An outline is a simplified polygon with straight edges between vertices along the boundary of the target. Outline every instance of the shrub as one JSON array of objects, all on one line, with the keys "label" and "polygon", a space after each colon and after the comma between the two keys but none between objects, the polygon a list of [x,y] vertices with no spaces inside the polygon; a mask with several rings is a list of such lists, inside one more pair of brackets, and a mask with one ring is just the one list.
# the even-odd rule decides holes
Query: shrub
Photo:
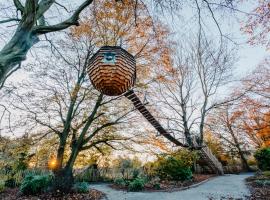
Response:
[{"label": "shrub", "polygon": [[32,175],[28,175],[30,176],[26,176],[21,185],[20,190],[23,194],[27,195],[36,194],[41,192],[48,188],[52,181],[52,176],[48,175],[38,175],[34,176]]},{"label": "shrub", "polygon": [[156,176],[155,167],[156,169],[157,162],[148,162],[143,166],[143,170],[146,175],[150,178],[152,178]]},{"label": "shrub", "polygon": [[133,159],[120,157],[116,160],[115,159],[115,163],[117,167],[120,171],[122,175],[122,177],[126,180],[132,179],[138,177],[139,173],[140,173],[140,169],[142,165],[139,159],[135,156]]},{"label": "shrub", "polygon": [[133,179],[138,178],[139,174],[140,174],[140,170],[138,169],[134,169],[133,172],[132,177]]},{"label": "shrub", "polygon": [[155,183],[153,186],[154,189],[159,190],[161,189],[160,183]]},{"label": "shrub", "polygon": [[256,151],[254,157],[255,155],[256,161],[257,159],[259,169],[264,170],[262,171],[270,170],[270,148],[264,148],[260,149]]},{"label": "shrub", "polygon": [[14,164],[13,169],[16,173],[18,171],[22,171],[26,170],[28,165],[27,164],[27,154],[25,153],[20,153],[18,160],[16,160]]},{"label": "shrub", "polygon": [[24,173],[23,171],[17,171],[16,173],[10,172],[4,176],[5,177],[1,179],[4,180],[5,180],[5,186],[11,188],[13,188],[17,186],[21,185],[22,179],[23,181]]},{"label": "shrub", "polygon": [[53,175],[51,171],[47,170],[39,169],[28,169],[24,171],[23,170],[23,175],[24,177],[29,176],[44,175],[51,175],[51,176]]},{"label": "shrub", "polygon": [[190,167],[188,166],[181,160],[171,156],[164,158],[159,161],[159,164],[156,170],[158,176],[162,179],[175,180],[179,180],[183,181],[184,180],[188,180],[192,178],[192,172]]},{"label": "shrub", "polygon": [[89,167],[86,169],[75,177],[76,181],[81,182],[91,182],[95,180],[96,179],[98,178],[94,176],[97,175],[97,171],[99,170],[92,168],[94,167]]},{"label": "shrub", "polygon": [[115,184],[123,187],[126,186],[126,183],[124,179],[122,178],[118,178],[114,180],[114,182]]},{"label": "shrub", "polygon": [[199,157],[197,152],[195,151],[191,151],[186,149],[182,149],[182,150],[177,151],[171,155],[173,157],[178,160],[181,160],[181,165],[185,167],[192,168],[194,164],[195,161],[198,160]]},{"label": "shrub", "polygon": [[141,178],[137,177],[139,178],[136,178],[129,183],[128,190],[131,191],[140,191],[144,189],[145,181],[145,179]]},{"label": "shrub", "polygon": [[249,159],[248,158],[247,162],[249,166],[253,166],[258,164],[257,163],[255,159],[253,158]]},{"label": "shrub", "polygon": [[185,150],[181,150],[173,153],[169,155],[163,155],[158,158],[155,162],[149,162],[144,165],[144,171],[148,176],[149,177],[155,177],[157,176],[162,179],[175,180],[187,180],[192,178],[192,170],[191,170],[193,166],[195,161],[199,158],[197,152],[193,151]]},{"label": "shrub", "polygon": [[16,187],[16,182],[15,178],[11,177],[12,178],[8,178],[5,182],[5,187],[12,188]]},{"label": "shrub", "polygon": [[270,186],[270,180],[257,180],[255,181],[256,183],[257,184],[260,186],[264,186],[262,187],[266,186]]},{"label": "shrub", "polygon": [[2,180],[0,180],[0,193],[4,191],[5,189],[5,182]]},{"label": "shrub", "polygon": [[89,184],[86,182],[78,182],[73,185],[73,190],[76,192],[81,193],[85,193],[89,192]]},{"label": "shrub", "polygon": [[264,170],[263,175],[270,178],[270,171],[265,171]]}]

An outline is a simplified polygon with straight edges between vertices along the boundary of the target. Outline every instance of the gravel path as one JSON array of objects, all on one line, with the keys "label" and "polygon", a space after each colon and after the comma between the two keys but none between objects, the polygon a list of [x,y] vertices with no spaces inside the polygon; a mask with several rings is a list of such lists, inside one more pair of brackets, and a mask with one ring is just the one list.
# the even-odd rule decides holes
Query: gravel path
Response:
[{"label": "gravel path", "polygon": [[107,184],[97,184],[91,185],[91,189],[92,188],[99,190],[107,194],[107,198],[105,199],[112,200],[205,200],[212,199],[210,200],[219,199],[226,197],[231,197],[234,199],[245,199],[245,196],[249,195],[249,191],[245,184],[245,179],[253,174],[241,174],[239,175],[228,175],[216,177],[196,187],[181,191],[173,192],[127,192],[114,190],[110,188]]}]

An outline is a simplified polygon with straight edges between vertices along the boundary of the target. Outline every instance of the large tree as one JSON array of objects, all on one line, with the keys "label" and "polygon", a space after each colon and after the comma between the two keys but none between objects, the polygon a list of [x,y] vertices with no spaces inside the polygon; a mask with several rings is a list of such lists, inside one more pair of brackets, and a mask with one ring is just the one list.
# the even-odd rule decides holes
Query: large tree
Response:
[{"label": "large tree", "polygon": [[210,110],[224,103],[217,96],[220,88],[230,81],[231,69],[234,59],[232,55],[226,47],[219,48],[215,48],[214,43],[207,40],[198,40],[200,41],[186,46],[188,47],[183,46],[180,51],[176,53],[174,64],[174,68],[165,75],[160,77],[163,81],[159,83],[160,102],[165,113],[169,113],[164,118],[170,122],[168,122],[170,130],[176,133],[176,137],[181,138],[192,148],[194,145],[191,137],[198,136],[198,144],[202,145],[204,137],[204,130],[206,118]]},{"label": "large tree", "polygon": [[[270,104],[269,75],[268,62],[266,59],[262,64],[255,69],[252,73],[243,78],[234,90],[230,95],[229,99],[236,99],[236,101],[228,101],[228,104],[212,111],[210,116],[207,121],[207,123],[212,133],[219,137],[227,151],[236,153],[242,162],[243,167],[247,170],[250,170],[245,154],[250,152],[251,149],[258,148],[269,145],[270,138],[269,129],[269,102]],[[235,98],[236,95],[239,98]]]},{"label": "large tree", "polygon": [[[56,156],[56,165],[54,169],[55,175],[55,188],[63,190],[68,190],[71,186],[73,182],[72,170],[77,157],[80,152],[92,148],[102,151],[100,145],[106,145],[114,149],[115,143],[128,139],[129,135],[123,136],[118,134],[117,129],[112,126],[123,123],[125,118],[131,110],[124,106],[118,105],[116,109],[114,101],[118,99],[110,99],[105,97],[93,88],[88,79],[86,70],[88,65],[89,58],[93,52],[93,46],[89,40],[85,42],[72,40],[74,42],[66,43],[61,40],[61,46],[63,50],[57,54],[47,57],[47,62],[43,62],[41,69],[35,69],[32,73],[33,78],[30,82],[20,83],[21,91],[14,91],[12,104],[15,109],[27,115],[22,115],[18,121],[21,128],[25,125],[27,134],[34,134],[35,140],[39,140],[50,135],[55,135],[58,139],[58,144]],[[64,156],[66,151],[70,152],[64,161]]]},{"label": "large tree", "polygon": [[[137,133],[130,134],[126,131],[125,136],[118,134],[114,125],[122,125],[132,108],[124,102],[121,102],[119,97],[113,98],[106,97],[95,90],[88,79],[87,70],[90,58],[99,46],[107,45],[109,44],[114,45],[118,42],[130,49],[131,53],[136,54],[138,66],[138,74],[141,83],[140,88],[149,79],[151,73],[146,73],[152,70],[151,65],[146,68],[140,67],[148,63],[153,65],[153,69],[166,65],[166,59],[158,62],[161,63],[156,66],[152,63],[153,58],[149,56],[150,52],[154,58],[161,54],[164,49],[168,49],[166,45],[166,39],[167,33],[165,28],[159,27],[154,31],[153,26],[149,21],[149,17],[144,6],[137,9],[145,12],[136,19],[144,25],[139,27],[132,21],[133,17],[133,4],[122,6],[124,5],[104,2],[94,8],[98,14],[94,17],[84,18],[81,26],[71,31],[65,39],[60,40],[51,46],[54,54],[49,54],[45,57],[37,59],[35,63],[29,64],[28,68],[32,77],[31,81],[18,84],[20,89],[13,92],[14,101],[12,103],[13,107],[28,114],[18,120],[20,125],[27,125],[25,132],[36,133],[35,137],[40,138],[44,138],[50,135],[55,135],[58,139],[55,174],[56,178],[55,184],[56,188],[65,190],[69,189],[73,181],[72,170],[79,152],[94,148],[101,151],[101,145],[106,145],[115,149],[115,143],[121,141],[129,139]],[[108,7],[114,12],[118,9],[119,15],[113,15],[109,12],[103,12]],[[116,30],[110,34],[104,34],[100,40],[101,33],[109,30]],[[131,31],[123,32],[119,28],[127,28]],[[151,46],[158,43],[161,45],[158,48]],[[34,67],[37,63],[42,67],[38,69]],[[67,155],[67,159],[64,159],[67,151],[71,153]],[[106,22],[106,27],[101,25]],[[103,16],[99,19],[99,14]]]},{"label": "large tree", "polygon": [[270,106],[270,75],[269,60],[267,59],[261,63],[252,73],[247,76],[243,78],[241,82],[242,86],[240,90],[244,94],[242,98],[239,103],[239,109],[243,111],[243,118],[241,127],[252,140],[257,146],[255,147],[268,146],[270,142],[270,135],[269,131],[270,127],[269,120]]},{"label": "large tree", "polygon": [[211,116],[208,120],[208,127],[210,127],[211,132],[221,139],[223,145],[225,145],[227,150],[232,154],[236,154],[240,158],[243,168],[248,171],[252,171],[251,170],[247,162],[246,156],[249,151],[252,147],[249,137],[245,133],[241,127],[242,119],[243,115],[243,111],[239,110],[231,105],[227,105],[213,111]]}]

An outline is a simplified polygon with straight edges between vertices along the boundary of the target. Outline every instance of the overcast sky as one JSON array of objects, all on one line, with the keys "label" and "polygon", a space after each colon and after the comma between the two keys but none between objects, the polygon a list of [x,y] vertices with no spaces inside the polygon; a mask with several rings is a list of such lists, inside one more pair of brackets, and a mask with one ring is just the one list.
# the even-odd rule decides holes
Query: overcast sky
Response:
[{"label": "overcast sky", "polygon": [[[216,15],[223,34],[228,35],[234,42],[240,44],[235,46],[238,50],[237,52],[238,54],[239,60],[236,64],[235,67],[237,75],[241,77],[250,72],[259,64],[268,53],[264,47],[258,46],[251,46],[246,43],[248,37],[239,29],[241,28],[240,23],[245,21],[245,15],[240,13],[228,14],[218,16],[218,14]],[[169,25],[175,34],[175,40],[180,40],[183,38],[183,34],[187,35],[191,33],[196,34],[198,28],[196,16],[196,11],[191,7],[184,7],[184,8],[172,14],[168,12],[163,18],[162,16],[163,21]],[[218,30],[216,25],[214,24],[213,20],[209,14],[205,13],[204,22],[205,28],[209,35],[213,38],[218,38],[219,36]],[[26,74],[19,70],[10,79],[10,81],[20,81],[26,78]],[[241,5],[240,9],[246,12],[250,12],[255,6],[253,1],[246,3]],[[28,52],[27,61],[31,61],[31,54]],[[160,15],[160,13],[156,14],[157,12],[154,6],[152,12],[157,15]],[[77,6],[82,0],[78,1],[75,1]],[[0,43],[1,47],[4,44],[3,39]],[[7,14],[1,13],[0,18]],[[13,28],[5,27],[6,30]],[[63,14],[60,18],[65,18]],[[50,11],[51,15],[55,12]],[[228,42],[232,45],[234,43]],[[0,5],[4,3],[1,2]],[[5,31],[3,28],[2,31]]]},{"label": "overcast sky", "polygon": [[[268,54],[264,47],[256,46],[251,46],[246,43],[248,37],[240,31],[241,26],[240,25],[241,19],[244,19],[244,15],[240,14],[236,14],[237,18],[231,15],[226,15],[225,19],[223,14],[223,16],[218,16],[219,18],[220,26],[224,34],[229,34],[229,35],[237,45],[235,45],[231,42],[228,43],[238,49],[237,51],[239,60],[234,66],[235,70],[235,77],[239,79],[252,71]],[[188,36],[186,35],[196,34],[198,27],[196,23],[196,18],[194,21],[194,12],[191,7],[190,9],[183,9],[178,12],[179,16],[172,18],[172,15],[169,13],[163,18],[164,22],[168,24],[172,29],[175,34],[174,39],[177,40],[183,40],[184,36],[183,35]],[[217,26],[213,23],[213,19],[206,16],[204,20],[205,24],[205,28],[209,31],[208,34],[212,37],[218,40],[219,36]],[[23,81],[29,76],[23,70],[19,70],[11,76],[8,81],[11,82]],[[241,8],[248,12],[249,12],[253,6],[251,5],[246,5]],[[24,63],[31,62],[34,58],[28,52],[27,59]],[[228,93],[228,89],[224,88],[224,91],[221,91],[221,93]],[[1,48],[4,43],[2,39],[0,42]],[[155,12],[155,9],[152,10]]]}]

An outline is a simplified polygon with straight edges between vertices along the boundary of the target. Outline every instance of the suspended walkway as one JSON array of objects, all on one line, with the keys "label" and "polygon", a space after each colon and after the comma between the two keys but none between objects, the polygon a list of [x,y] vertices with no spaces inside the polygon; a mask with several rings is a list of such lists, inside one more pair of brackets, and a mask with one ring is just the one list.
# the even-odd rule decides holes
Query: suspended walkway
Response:
[{"label": "suspended walkway", "polygon": [[[181,142],[178,140],[164,129],[161,125],[153,116],[147,109],[136,94],[135,94],[133,90],[130,90],[124,94],[133,104],[134,106],[144,117],[159,133],[170,141],[174,143],[175,145],[187,148],[191,147],[190,146]],[[193,142],[194,147],[199,150],[200,157],[207,163],[208,167],[209,167],[216,173],[222,175],[224,174],[222,165],[218,160],[212,153],[210,149],[205,145],[204,144],[201,148],[199,146],[195,140]]]}]

